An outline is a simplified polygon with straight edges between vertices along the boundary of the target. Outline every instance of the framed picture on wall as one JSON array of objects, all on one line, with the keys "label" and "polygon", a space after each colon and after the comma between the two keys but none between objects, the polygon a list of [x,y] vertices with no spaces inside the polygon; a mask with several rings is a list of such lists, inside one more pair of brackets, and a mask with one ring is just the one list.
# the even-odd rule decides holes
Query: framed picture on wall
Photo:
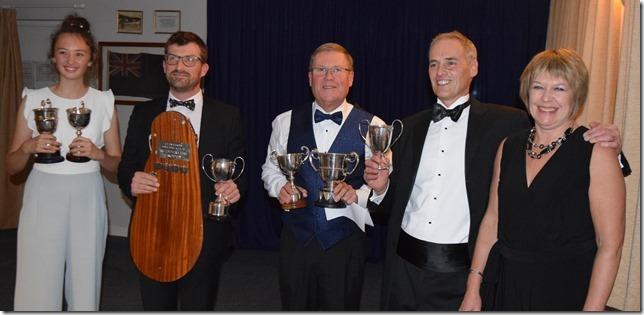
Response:
[{"label": "framed picture on wall", "polygon": [[164,34],[170,34],[180,30],[181,28],[181,11],[177,10],[154,10],[154,32]]},{"label": "framed picture on wall", "polygon": [[98,86],[101,91],[111,89],[115,97],[115,103],[123,105],[136,104],[153,98],[167,96],[169,88],[162,66],[164,57],[164,43],[117,42],[98,42],[100,57]]},{"label": "framed picture on wall", "polygon": [[124,33],[143,34],[143,11],[117,10],[116,21],[116,27],[118,33]]}]

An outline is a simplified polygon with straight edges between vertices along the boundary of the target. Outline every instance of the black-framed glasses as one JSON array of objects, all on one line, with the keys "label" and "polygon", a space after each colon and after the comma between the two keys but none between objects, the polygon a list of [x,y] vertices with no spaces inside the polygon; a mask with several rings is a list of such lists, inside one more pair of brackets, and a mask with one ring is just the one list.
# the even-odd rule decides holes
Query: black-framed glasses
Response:
[{"label": "black-framed glasses", "polygon": [[336,66],[334,67],[329,67],[331,68],[323,67],[311,67],[310,70],[314,75],[323,76],[327,74],[328,73],[330,73],[335,76],[353,71],[353,70],[346,68]]},{"label": "black-framed glasses", "polygon": [[186,67],[191,67],[195,66],[198,61],[202,61],[200,57],[192,55],[182,56],[180,56],[172,54],[166,54],[165,56],[165,60],[166,64],[171,65],[177,65],[180,59]]}]

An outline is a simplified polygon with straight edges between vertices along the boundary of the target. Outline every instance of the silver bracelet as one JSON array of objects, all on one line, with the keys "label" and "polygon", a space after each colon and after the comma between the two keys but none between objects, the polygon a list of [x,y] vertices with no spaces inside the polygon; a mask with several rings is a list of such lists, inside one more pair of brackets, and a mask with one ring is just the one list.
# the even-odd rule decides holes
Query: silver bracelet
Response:
[{"label": "silver bracelet", "polygon": [[474,273],[478,275],[482,278],[483,278],[483,274],[480,270],[474,269],[470,269],[470,273]]}]

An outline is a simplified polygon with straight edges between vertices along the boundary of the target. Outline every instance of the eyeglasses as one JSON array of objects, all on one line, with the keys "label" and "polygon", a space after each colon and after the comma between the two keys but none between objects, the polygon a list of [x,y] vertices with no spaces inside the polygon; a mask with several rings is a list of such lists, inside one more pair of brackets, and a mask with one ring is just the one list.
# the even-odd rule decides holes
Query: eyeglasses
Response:
[{"label": "eyeglasses", "polygon": [[192,67],[195,66],[198,61],[202,61],[200,57],[192,55],[183,56],[179,56],[172,54],[166,54],[165,56],[165,60],[166,64],[170,65],[174,65],[178,64],[179,60],[182,60],[183,64],[188,67]]},{"label": "eyeglasses", "polygon": [[324,67],[311,67],[310,70],[314,75],[320,76],[324,76],[328,73],[330,73],[334,76],[346,73],[353,71],[353,70],[345,68],[335,66],[330,68]]}]

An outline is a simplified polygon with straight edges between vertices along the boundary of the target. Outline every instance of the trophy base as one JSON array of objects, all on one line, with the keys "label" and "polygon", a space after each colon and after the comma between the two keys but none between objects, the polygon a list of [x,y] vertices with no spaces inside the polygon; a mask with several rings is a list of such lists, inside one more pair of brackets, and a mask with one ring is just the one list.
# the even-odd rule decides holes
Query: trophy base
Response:
[{"label": "trophy base", "polygon": [[293,202],[292,202],[281,204],[282,209],[287,212],[293,209],[297,209],[306,207],[307,203],[306,199],[300,199],[300,200]]},{"label": "trophy base", "polygon": [[217,221],[225,221],[229,219],[228,209],[228,205],[226,204],[221,203],[217,202],[210,202],[209,204],[208,215],[207,217],[212,220]]},{"label": "trophy base", "polygon": [[74,156],[73,154],[69,153],[67,153],[65,158],[69,161],[71,162],[82,163],[88,162],[91,160],[87,157],[81,156]]},{"label": "trophy base", "polygon": [[65,159],[61,156],[59,152],[55,152],[57,153],[40,153],[36,154],[36,156],[35,163],[48,164],[63,162]]},{"label": "trophy base", "polygon": [[316,206],[326,208],[346,208],[346,203],[342,201],[334,202],[336,201],[330,200],[332,201],[321,200],[317,200],[315,203]]}]

